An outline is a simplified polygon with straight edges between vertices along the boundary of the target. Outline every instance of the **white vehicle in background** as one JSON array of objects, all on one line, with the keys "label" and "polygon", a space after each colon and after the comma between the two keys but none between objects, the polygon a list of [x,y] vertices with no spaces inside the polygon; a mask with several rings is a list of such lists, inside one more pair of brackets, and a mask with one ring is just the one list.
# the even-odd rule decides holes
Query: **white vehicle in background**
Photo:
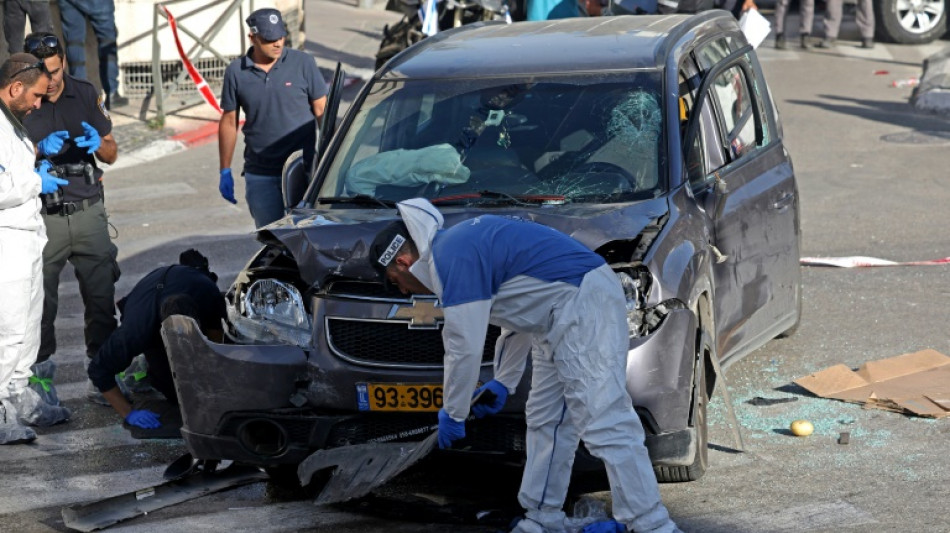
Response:
[{"label": "white vehicle in background", "polygon": [[876,34],[881,40],[903,44],[919,44],[928,43],[940,38],[947,32],[947,0],[875,0],[874,5],[876,28]]}]

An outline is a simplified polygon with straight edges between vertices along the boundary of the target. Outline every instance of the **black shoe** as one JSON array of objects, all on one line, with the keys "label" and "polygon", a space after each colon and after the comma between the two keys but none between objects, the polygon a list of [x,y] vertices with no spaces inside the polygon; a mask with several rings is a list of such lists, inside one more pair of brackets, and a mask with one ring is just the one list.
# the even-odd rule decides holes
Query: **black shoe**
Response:
[{"label": "black shoe", "polygon": [[810,36],[806,33],[807,34],[802,34],[800,39],[801,47],[802,48],[807,50],[813,48],[813,44],[810,40]]},{"label": "black shoe", "polygon": [[817,47],[825,49],[833,48],[835,45],[835,39],[826,37],[818,43]]},{"label": "black shoe", "polygon": [[121,96],[117,93],[112,93],[106,97],[106,108],[110,110],[116,107],[123,107],[129,105],[129,99],[125,97]]},{"label": "black shoe", "polygon": [[874,47],[874,42],[872,38],[862,38],[860,47],[866,49],[870,49]]},{"label": "black shoe", "polygon": [[787,47],[784,34],[776,34],[775,41],[775,48],[778,49],[786,49]]}]

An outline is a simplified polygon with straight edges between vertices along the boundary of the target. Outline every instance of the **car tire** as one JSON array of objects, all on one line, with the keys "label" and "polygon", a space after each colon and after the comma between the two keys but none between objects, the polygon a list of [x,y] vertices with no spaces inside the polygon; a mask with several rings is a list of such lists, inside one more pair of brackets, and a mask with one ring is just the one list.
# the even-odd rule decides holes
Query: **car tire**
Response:
[{"label": "car tire", "polygon": [[700,374],[697,386],[699,390],[694,392],[694,425],[696,429],[697,448],[693,463],[687,466],[654,466],[654,472],[659,483],[673,483],[695,481],[701,478],[705,473],[708,467],[708,433],[707,410],[709,399],[706,364],[707,358],[715,356],[709,335],[699,335],[697,343],[702,354],[697,362],[697,370]]},{"label": "car tire", "polygon": [[[947,11],[946,0],[924,0],[914,7],[912,2],[901,2],[897,0],[880,0],[874,2],[874,12],[876,23],[876,32],[879,40],[901,44],[922,44],[932,42],[945,34],[947,29]],[[921,9],[918,17],[912,17],[914,9]],[[907,25],[902,24],[902,18],[909,21]],[[898,6],[905,6],[901,10]]]}]

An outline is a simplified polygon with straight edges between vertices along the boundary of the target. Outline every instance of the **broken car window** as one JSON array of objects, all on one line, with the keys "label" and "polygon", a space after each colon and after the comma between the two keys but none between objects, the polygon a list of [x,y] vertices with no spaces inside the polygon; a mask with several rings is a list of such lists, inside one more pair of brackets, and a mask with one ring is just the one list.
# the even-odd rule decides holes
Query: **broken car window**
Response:
[{"label": "broken car window", "polygon": [[484,191],[513,196],[544,195],[563,197],[564,202],[624,202],[656,197],[664,192],[665,146],[659,72],[647,71],[593,78],[553,77],[548,80],[425,80],[406,82],[378,82],[361,106],[318,190],[317,197],[373,196],[390,202],[420,196],[434,200],[444,198],[477,198]]}]

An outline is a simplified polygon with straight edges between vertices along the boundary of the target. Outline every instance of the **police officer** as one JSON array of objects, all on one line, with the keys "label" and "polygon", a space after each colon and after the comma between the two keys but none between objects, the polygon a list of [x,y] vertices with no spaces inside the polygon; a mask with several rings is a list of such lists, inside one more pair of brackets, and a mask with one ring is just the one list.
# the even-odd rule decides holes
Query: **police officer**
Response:
[{"label": "police officer", "polygon": [[36,145],[39,157],[50,160],[69,183],[63,188],[61,202],[46,196],[42,210],[48,240],[43,253],[44,300],[40,346],[34,372],[38,380],[45,380],[33,387],[51,404],[59,402],[51,383],[55,367],[50,357],[56,352],[54,324],[57,312],[59,278],[67,259],[74,267],[85,309],[84,332],[87,356],[92,357],[116,327],[114,299],[119,270],[116,260],[117,249],[110,238],[101,182],[102,170],[97,167],[96,160],[112,165],[117,159],[117,145],[111,133],[112,123],[92,83],[65,74],[64,48],[53,33],[37,32],[26,36],[25,49],[44,61],[51,75],[42,107],[23,121]]},{"label": "police officer", "polygon": [[240,109],[247,115],[243,130],[245,141],[244,160],[245,198],[256,226],[262,227],[284,216],[285,208],[281,188],[281,172],[287,157],[296,150],[303,150],[304,168],[309,169],[314,158],[317,122],[324,113],[328,89],[312,57],[303,52],[285,47],[287,31],[278,9],[265,8],[254,11],[246,20],[250,30],[249,37],[252,46],[245,55],[231,62],[224,73],[221,106],[224,111],[219,122],[219,191],[225,200],[236,204],[231,164],[236,144]]},{"label": "police officer", "polygon": [[158,414],[144,409],[134,409],[115,382],[115,374],[127,368],[137,354],[144,353],[148,366],[148,374],[152,384],[170,403],[178,404],[172,375],[161,334],[161,323],[167,317],[174,314],[190,316],[195,319],[206,336],[214,342],[221,342],[223,336],[222,321],[226,316],[225,302],[216,284],[217,275],[210,271],[207,258],[193,248],[180,254],[178,264],[155,269],[140,280],[128,295],[118,303],[122,313],[122,324],[106,341],[90,363],[87,371],[90,379],[116,411],[130,425],[152,430],[161,426]]}]

